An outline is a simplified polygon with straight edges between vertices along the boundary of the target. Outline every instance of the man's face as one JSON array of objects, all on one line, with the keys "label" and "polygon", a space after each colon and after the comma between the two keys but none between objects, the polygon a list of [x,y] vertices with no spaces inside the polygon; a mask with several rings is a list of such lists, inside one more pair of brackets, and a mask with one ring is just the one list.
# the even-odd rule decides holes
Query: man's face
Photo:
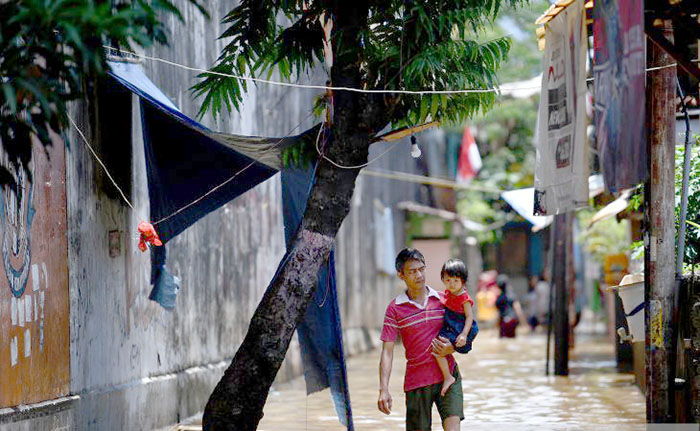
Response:
[{"label": "man's face", "polygon": [[425,287],[425,264],[418,260],[411,259],[406,262],[399,276],[406,284],[409,289],[415,290],[420,289]]}]

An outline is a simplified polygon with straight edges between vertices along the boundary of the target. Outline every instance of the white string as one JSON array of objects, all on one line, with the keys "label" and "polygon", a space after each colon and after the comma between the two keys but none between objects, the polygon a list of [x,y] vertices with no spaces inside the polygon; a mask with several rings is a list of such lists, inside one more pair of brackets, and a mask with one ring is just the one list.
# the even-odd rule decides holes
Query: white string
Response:
[{"label": "white string", "polygon": [[[76,130],[91,153],[96,160],[102,167],[114,186],[119,192],[122,198],[131,209],[137,214],[137,211],[127,198],[95,151],[88,142],[84,134],[68,113],[67,115],[68,119]],[[216,186],[193,201],[187,204],[166,217],[152,223],[154,226],[169,219],[202,200],[209,195],[230,182],[243,172],[258,162],[254,159],[253,161],[235,173],[229,178],[222,183]],[[277,147],[295,131],[305,121],[314,113],[312,111],[288,133],[272,146],[261,152],[264,153],[269,152]]]},{"label": "white string", "polygon": [[363,89],[347,87],[339,87],[319,85],[297,84],[243,76],[232,74],[213,71],[188,66],[160,58],[145,55],[119,49],[109,46],[103,45],[104,48],[118,52],[138,57],[149,60],[160,62],[187,70],[213,75],[228,77],[243,81],[249,81],[281,86],[300,88],[324,90],[357,92],[358,93],[383,94],[410,94],[415,95],[438,94],[458,94],[487,93],[503,91],[513,91],[538,89],[542,86],[522,87],[508,87],[458,90],[379,90]]},{"label": "white string", "polygon": [[[153,222],[154,226],[171,218],[199,202],[203,199],[233,180],[242,173],[258,162],[254,158],[250,163],[235,173],[229,178],[220,184],[211,189],[193,201],[189,203],[167,216],[157,221]],[[296,130],[305,121],[314,113],[312,112],[308,115],[283,137],[273,145],[262,152],[262,153],[266,153],[276,148]]]},{"label": "white string", "polygon": [[[677,66],[677,63],[674,63],[670,64],[661,66],[653,67],[645,69],[645,72],[650,72],[658,70],[660,70]],[[586,79],[586,82],[591,82],[595,81],[595,77],[591,77]],[[698,62],[698,60],[693,60],[690,62]]]},{"label": "white string", "polygon": [[319,145],[319,139],[324,127],[321,127],[317,136],[315,146],[318,155],[322,157],[327,161],[333,165],[338,168],[345,169],[360,169],[365,167],[376,161],[395,148],[401,141],[395,142],[392,146],[382,153],[373,159],[363,164],[354,166],[344,166],[339,164],[332,160],[320,151]]},{"label": "white string", "polygon": [[105,165],[98,156],[95,151],[92,147],[88,142],[85,136],[81,130],[77,125],[70,115],[71,114],[66,113],[67,117],[82,139],[84,143],[90,151],[94,157],[101,166],[112,183],[128,206],[136,213],[136,210],[126,197],[123,191],[117,184]]}]

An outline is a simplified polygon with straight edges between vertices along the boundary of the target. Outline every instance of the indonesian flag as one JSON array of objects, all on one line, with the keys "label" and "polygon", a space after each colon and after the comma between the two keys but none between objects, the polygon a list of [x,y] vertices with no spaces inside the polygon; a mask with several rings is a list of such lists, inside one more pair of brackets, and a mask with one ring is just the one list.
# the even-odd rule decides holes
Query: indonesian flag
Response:
[{"label": "indonesian flag", "polygon": [[479,152],[478,147],[469,127],[465,127],[462,140],[458,162],[457,179],[457,183],[469,183],[477,174],[482,165],[481,158]]}]

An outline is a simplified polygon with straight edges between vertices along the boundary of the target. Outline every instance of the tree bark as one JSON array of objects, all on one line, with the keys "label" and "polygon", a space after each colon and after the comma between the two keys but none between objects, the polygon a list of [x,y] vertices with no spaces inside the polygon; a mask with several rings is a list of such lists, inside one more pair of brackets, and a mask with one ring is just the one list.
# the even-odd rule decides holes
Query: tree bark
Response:
[{"label": "tree bark", "polygon": [[[330,253],[335,236],[348,212],[359,169],[338,168],[325,160],[320,160],[316,175],[316,182],[311,192],[299,231],[253,316],[246,336],[229,367],[211,395],[204,412],[203,430],[255,430],[263,415],[262,411],[270,388],[281,365],[296,327],[302,318],[315,288],[319,269]],[[382,111],[381,99],[352,92],[339,92],[334,95],[333,141],[326,149],[326,156],[341,166],[357,166],[367,161],[371,135],[384,125],[386,116]],[[359,30],[367,26],[367,7],[363,3],[338,1],[334,8],[336,36],[333,41],[335,56],[331,76],[334,86],[361,87],[361,77],[359,51]]]}]

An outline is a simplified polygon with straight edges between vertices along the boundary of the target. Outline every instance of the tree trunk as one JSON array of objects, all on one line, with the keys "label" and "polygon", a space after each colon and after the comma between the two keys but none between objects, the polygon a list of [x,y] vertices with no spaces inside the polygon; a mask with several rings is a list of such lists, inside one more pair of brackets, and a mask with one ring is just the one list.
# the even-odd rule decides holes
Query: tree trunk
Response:
[{"label": "tree trunk", "polygon": [[[316,285],[317,275],[322,264],[328,257],[335,237],[350,208],[350,203],[359,169],[341,169],[321,159],[316,175],[316,182],[311,192],[298,233],[253,316],[246,336],[229,367],[211,395],[204,412],[203,430],[255,430],[263,415],[262,411],[271,385],[281,365],[296,327],[303,317]],[[339,92],[334,95],[334,117],[333,130],[334,140],[326,152],[327,157],[342,166],[355,166],[367,161],[370,138],[386,118],[377,99],[351,92]],[[334,39],[335,63],[332,69],[332,81],[335,86],[361,87],[358,50],[358,31],[366,26],[366,5],[356,3],[339,1],[334,10],[336,35]]]}]

